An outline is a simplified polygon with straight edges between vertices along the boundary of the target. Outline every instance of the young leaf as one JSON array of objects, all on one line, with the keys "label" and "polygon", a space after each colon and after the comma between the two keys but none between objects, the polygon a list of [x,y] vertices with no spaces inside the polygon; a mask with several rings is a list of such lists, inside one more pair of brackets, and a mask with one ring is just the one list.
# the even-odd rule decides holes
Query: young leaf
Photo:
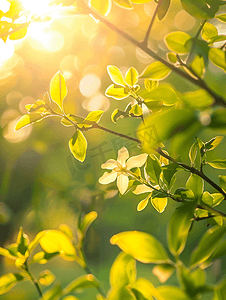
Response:
[{"label": "young leaf", "polygon": [[160,213],[162,213],[165,209],[167,205],[167,198],[160,198],[154,197],[156,198],[151,198],[151,202],[154,208]]},{"label": "young leaf", "polygon": [[189,151],[189,157],[192,165],[194,165],[195,160],[197,155],[198,147],[196,140],[191,147]]},{"label": "young leaf", "polygon": [[141,210],[145,209],[149,202],[150,196],[151,198],[151,192],[148,197],[143,200],[140,201],[137,206],[137,211],[143,211]]},{"label": "young leaf", "polygon": [[53,101],[62,109],[63,109],[63,101],[67,95],[67,91],[66,82],[63,76],[60,72],[60,71],[56,73],[51,80],[50,85],[50,94]]},{"label": "young leaf", "polygon": [[207,41],[209,42],[211,39],[212,38],[218,35],[218,31],[216,27],[210,23],[206,22],[203,27],[202,32],[202,38]]},{"label": "young leaf", "polygon": [[157,12],[157,13],[159,20],[162,20],[165,16],[167,13],[169,9],[171,0],[163,0]]},{"label": "young leaf", "polygon": [[59,284],[54,286],[51,289],[44,293],[43,298],[42,296],[42,300],[54,300],[59,299],[62,294],[62,289],[60,285]]},{"label": "young leaf", "polygon": [[158,87],[159,83],[158,81],[154,81],[149,79],[145,79],[144,84],[145,87],[148,92],[150,92],[154,90]]},{"label": "young leaf", "polygon": [[136,279],[136,262],[133,257],[123,252],[121,252],[117,257],[112,266],[110,272],[110,283],[113,288],[117,288],[131,284],[135,283]]},{"label": "young leaf", "polygon": [[168,245],[170,250],[172,254],[176,256],[180,254],[181,254],[184,249],[186,242],[191,223],[191,219],[193,218],[194,209],[194,205],[192,204],[186,204],[176,209],[176,210],[173,214],[170,220],[168,228]]},{"label": "young leaf", "polygon": [[186,188],[192,190],[194,194],[196,202],[197,201],[200,199],[200,198],[203,192],[204,187],[204,183],[203,179],[195,174],[191,174],[186,184]]},{"label": "young leaf", "polygon": [[94,111],[90,112],[86,118],[80,123],[78,125],[79,128],[86,127],[86,128],[91,127],[93,126],[91,125],[94,125],[99,122],[104,112],[105,111],[99,110],[98,111]]},{"label": "young leaf", "polygon": [[31,264],[35,263],[44,264],[45,264],[50,260],[60,254],[60,252],[46,253],[48,252],[41,251],[39,252],[37,252],[33,257],[31,261]]},{"label": "young leaf", "polygon": [[211,162],[205,162],[214,168],[219,169],[226,169],[226,159],[222,160],[223,159],[217,159]]},{"label": "young leaf", "polygon": [[127,232],[122,232],[113,236],[110,241],[112,245],[117,245],[123,251],[128,254],[132,256],[137,260],[143,263],[164,263],[170,261],[161,243],[152,236],[148,234],[143,232],[133,231],[129,231]]},{"label": "young leaf", "polygon": [[55,278],[54,274],[50,271],[48,270],[44,270],[46,271],[42,271],[39,275],[39,279],[38,279],[41,284],[47,286],[48,286],[54,282]]},{"label": "young leaf", "polygon": [[73,233],[71,229],[68,225],[64,224],[62,224],[59,226],[59,230],[65,234],[72,240],[73,238]]},{"label": "young leaf", "polygon": [[165,166],[162,166],[163,174],[163,179],[164,183],[168,186],[169,190],[171,187],[171,183],[174,176],[178,171],[180,168],[179,169],[178,164],[174,163],[171,163]]},{"label": "young leaf", "polygon": [[84,161],[86,157],[87,143],[86,139],[83,134],[80,130],[77,130],[73,136],[69,141],[69,148],[74,157],[78,160],[82,162]]},{"label": "young leaf", "polygon": [[158,159],[155,155],[152,154],[147,157],[146,167],[145,165],[145,171],[147,175],[149,180],[154,183],[157,184],[159,183],[159,180],[161,172],[161,167],[160,163]]},{"label": "young leaf", "polygon": [[96,211],[91,211],[91,212],[85,215],[81,223],[80,225],[79,223],[79,228],[83,234],[83,236],[85,236],[87,231],[91,225],[96,219],[98,215]]},{"label": "young leaf", "polygon": [[136,299],[133,293],[126,287],[119,287],[121,288],[117,288],[111,289],[109,293],[108,294],[108,298],[106,299],[111,300],[121,300],[119,299],[128,300],[136,300]]},{"label": "young leaf", "polygon": [[26,36],[27,32],[27,26],[26,28],[22,28],[10,35],[9,34],[9,39],[12,40],[17,40],[22,39]]},{"label": "young leaf", "polygon": [[224,196],[220,193],[214,193],[210,195],[213,197],[213,206],[219,205],[222,201],[224,198]]},{"label": "young leaf", "polygon": [[114,85],[113,83],[112,85],[110,85],[107,89],[105,93],[106,96],[111,97],[117,100],[121,100],[129,96],[129,91],[123,87]]},{"label": "young leaf", "polygon": [[173,300],[191,300],[191,298],[183,291],[178,287],[174,286],[161,286],[157,288],[158,293],[161,295],[162,299]]},{"label": "young leaf", "polygon": [[191,38],[191,36],[190,35],[186,33],[181,31],[176,31],[178,32],[172,32],[168,34],[165,38],[165,42],[168,48],[173,51],[180,54],[185,54],[189,52],[189,49],[186,45],[186,44]]},{"label": "young leaf", "polygon": [[137,104],[136,104],[134,105],[133,105],[129,112],[131,115],[138,116],[142,116],[143,112],[142,108]]},{"label": "young leaf", "polygon": [[134,67],[131,67],[127,72],[125,76],[125,80],[129,86],[130,85],[132,88],[138,81],[139,74],[138,72]]},{"label": "young leaf", "polygon": [[34,123],[35,122],[41,121],[43,118],[43,116],[39,113],[28,113],[30,114],[26,114],[21,117],[16,124],[15,129],[16,130],[18,130],[26,126]]},{"label": "young leaf", "polygon": [[219,14],[221,15],[217,15],[216,18],[222,22],[224,22],[225,24],[226,20],[226,14]]},{"label": "young leaf", "polygon": [[219,178],[220,186],[224,191],[225,193],[226,191],[226,176],[220,175],[219,174]]},{"label": "young leaf", "polygon": [[226,63],[225,52],[222,50],[218,48],[210,48],[209,53],[209,58],[212,62],[213,63],[217,66],[222,69],[226,72]]},{"label": "young leaf", "polygon": [[26,277],[21,273],[9,273],[0,277],[0,295],[1,295],[7,292],[17,283],[21,281],[26,280]]},{"label": "young leaf", "polygon": [[47,231],[42,231],[38,233],[35,237],[30,243],[28,246],[28,250],[30,254],[33,250],[38,244],[41,238],[46,232]]},{"label": "young leaf", "polygon": [[209,141],[205,143],[204,148],[205,151],[209,151],[215,149],[222,141],[224,137],[222,136],[218,136],[214,138],[213,138]]},{"label": "young leaf", "polygon": [[114,83],[118,85],[125,86],[126,84],[126,83],[120,70],[115,66],[109,65],[107,68],[108,73],[111,79]]},{"label": "young leaf", "polygon": [[92,274],[87,274],[89,275],[84,275],[74,280],[64,288],[63,293],[63,295],[66,295],[74,291],[86,288],[96,288],[100,286],[99,282],[98,281]]},{"label": "young leaf", "polygon": [[29,239],[27,235],[23,232],[23,228],[21,227],[17,237],[17,242],[18,246],[17,250],[20,254],[25,255],[26,252],[28,248],[29,243]]},{"label": "young leaf", "polygon": [[141,72],[140,78],[146,78],[154,80],[162,80],[166,78],[171,72],[171,69],[166,66],[162,63],[158,61],[151,63],[142,73]]},{"label": "young leaf", "polygon": [[203,236],[200,241],[198,246],[193,252],[191,256],[191,267],[193,267],[204,262],[205,261],[210,257],[217,248],[222,238],[226,232],[226,226],[219,227],[217,226],[209,229]]},{"label": "young leaf", "polygon": [[181,98],[184,103],[185,101],[186,106],[196,109],[202,109],[211,106],[214,102],[213,98],[204,90],[203,89],[199,89],[199,90],[184,93],[180,95],[180,99]]},{"label": "young leaf", "polygon": [[179,99],[174,89],[168,85],[161,84],[158,88],[157,88],[146,94],[145,99],[145,103],[149,102],[147,101],[159,100],[163,102],[166,106],[170,106],[175,104]]},{"label": "young leaf", "polygon": [[202,201],[206,204],[210,206],[214,205],[213,204],[213,197],[209,192],[205,191],[202,195]]},{"label": "young leaf", "polygon": [[205,72],[205,65],[204,58],[202,56],[196,55],[194,59],[190,65],[190,66],[195,74],[195,75],[199,77],[203,77],[203,76]]},{"label": "young leaf", "polygon": [[[152,283],[148,280],[144,278],[138,278],[136,282],[132,286],[132,287],[140,292],[145,298],[144,300],[148,299],[149,300],[153,300],[153,296],[156,300],[164,300],[168,298],[162,298],[162,297],[158,291]],[[141,300],[143,300],[142,297]]]},{"label": "young leaf", "polygon": [[167,59],[171,62],[175,64],[178,60],[178,59],[175,53],[171,52],[168,52],[167,55]]},{"label": "young leaf", "polygon": [[89,0],[89,6],[93,7],[95,9],[101,13],[102,15],[107,16],[110,12],[112,3],[111,0]]},{"label": "young leaf", "polygon": [[163,283],[167,281],[171,276],[176,268],[169,264],[160,264],[162,265],[157,265],[152,269],[152,273],[156,276],[161,283]]}]

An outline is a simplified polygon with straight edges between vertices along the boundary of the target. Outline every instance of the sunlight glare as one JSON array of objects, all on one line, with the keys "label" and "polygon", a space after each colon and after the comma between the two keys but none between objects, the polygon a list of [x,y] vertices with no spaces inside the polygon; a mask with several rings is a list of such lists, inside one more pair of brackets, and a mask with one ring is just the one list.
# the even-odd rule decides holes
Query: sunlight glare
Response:
[{"label": "sunlight glare", "polygon": [[49,5],[50,0],[21,0],[22,3],[25,9],[31,13],[33,15],[42,15],[46,12],[48,11]]}]

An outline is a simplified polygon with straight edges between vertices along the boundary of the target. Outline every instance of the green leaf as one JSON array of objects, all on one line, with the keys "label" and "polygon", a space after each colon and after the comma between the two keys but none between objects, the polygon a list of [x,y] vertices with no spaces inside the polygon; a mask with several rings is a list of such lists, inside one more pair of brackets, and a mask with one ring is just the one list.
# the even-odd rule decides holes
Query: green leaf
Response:
[{"label": "green leaf", "polygon": [[27,235],[23,232],[23,228],[21,227],[17,237],[17,242],[18,246],[17,250],[20,254],[25,255],[26,252],[28,248],[29,243],[29,239]]},{"label": "green leaf", "polygon": [[203,0],[195,1],[195,2],[192,0],[181,0],[182,5],[185,11],[187,12],[191,15],[196,18],[205,19],[209,19],[214,17],[219,8],[219,0]]},{"label": "green leaf", "polygon": [[151,198],[151,202],[154,208],[160,213],[162,213],[165,209],[167,205],[167,198],[160,198],[154,197],[156,198]]},{"label": "green leaf", "polygon": [[144,297],[149,300],[153,300],[153,296],[156,300],[166,300],[164,299],[163,299],[158,291],[152,283],[148,280],[144,278],[139,278],[132,287],[141,292]]},{"label": "green leaf", "polygon": [[50,85],[50,94],[53,101],[62,109],[63,109],[63,102],[68,93],[66,85],[66,82],[63,76],[60,72],[60,71],[56,73],[51,80]]},{"label": "green leaf", "polygon": [[190,66],[195,74],[195,75],[199,77],[203,77],[203,76],[205,72],[205,65],[204,58],[202,56],[196,55],[191,64],[190,65]]},{"label": "green leaf", "polygon": [[[9,34],[9,39],[12,40],[17,40],[22,39],[26,36],[27,32],[27,26],[26,28],[22,28],[10,35]],[[16,24],[19,25],[18,27],[22,25],[20,24]]]},{"label": "green leaf", "polygon": [[136,104],[134,105],[133,105],[129,112],[131,115],[138,116],[142,116],[143,112],[142,108],[137,104]]},{"label": "green leaf", "polygon": [[213,63],[217,66],[222,69],[226,72],[226,63],[225,52],[222,50],[218,48],[211,48],[209,51],[209,58],[212,62]]},{"label": "green leaf", "polygon": [[130,289],[134,296],[135,296],[136,300],[147,300],[149,299],[145,298],[141,292],[134,288],[132,288]]},{"label": "green leaf", "polygon": [[158,278],[158,280],[162,283],[166,282],[171,276],[173,273],[175,269],[175,267],[169,264],[160,264],[162,265],[157,265],[152,269],[152,273]]},{"label": "green leaf", "polygon": [[133,9],[133,7],[130,0],[113,0],[114,2],[115,3],[120,7],[127,9]]},{"label": "green leaf", "polygon": [[110,283],[113,288],[117,288],[125,286],[135,283],[136,279],[136,262],[133,257],[123,252],[121,252],[117,257],[112,266],[110,272]]},{"label": "green leaf", "polygon": [[191,174],[186,184],[186,188],[192,190],[194,194],[196,202],[197,201],[200,199],[200,198],[203,192],[204,188],[204,182],[202,178],[195,174]]},{"label": "green leaf", "polygon": [[175,196],[180,199],[187,200],[194,200],[194,193],[189,189],[183,188],[179,188],[174,192],[174,196]]},{"label": "green leaf", "polygon": [[111,85],[107,88],[107,89],[105,93],[106,96],[111,97],[117,100],[120,100],[125,98],[129,96],[130,94],[128,90],[128,89],[125,88],[120,86],[117,86],[113,84]]},{"label": "green leaf", "polygon": [[217,225],[216,227],[210,228],[202,237],[200,242],[196,249],[194,250],[191,256],[191,267],[193,267],[204,262],[205,261],[210,257],[217,248],[218,244],[220,243],[222,238],[226,232],[226,226],[218,227]]},{"label": "green leaf", "polygon": [[185,104],[189,107],[196,109],[202,109],[210,106],[214,103],[214,99],[204,90],[202,89],[198,89],[200,90],[189,92],[187,92],[180,95],[180,97]]},{"label": "green leaf", "polygon": [[168,34],[165,38],[165,42],[168,48],[173,51],[180,54],[185,54],[189,52],[189,49],[186,45],[186,44],[191,38],[192,37],[188,34],[184,32],[180,31],[175,31],[177,32],[172,32]]},{"label": "green leaf", "polygon": [[68,225],[64,224],[62,224],[59,226],[59,230],[65,234],[72,240],[73,238],[73,233],[71,229]]},{"label": "green leaf", "polygon": [[145,169],[145,171],[147,175],[149,180],[154,183],[157,184],[159,184],[159,182],[161,171],[161,167],[160,163],[158,159],[155,155],[152,154],[147,157],[147,159]]},{"label": "green leaf", "polygon": [[226,169],[226,159],[222,160],[224,159],[217,159],[211,162],[205,162],[214,168],[219,169]]},{"label": "green leaf", "polygon": [[21,273],[9,273],[0,277],[0,295],[1,295],[7,292],[17,283],[21,281],[26,280],[26,277]]},{"label": "green leaf", "polygon": [[168,11],[170,6],[170,2],[172,1],[169,0],[163,0],[157,12],[157,13],[159,20],[162,20],[164,18]]},{"label": "green leaf", "polygon": [[221,14],[214,17],[216,18],[222,22],[224,22],[225,24],[226,20],[226,14]]},{"label": "green leaf", "polygon": [[[15,260],[16,259],[15,255],[12,254],[9,250],[10,249],[5,249],[1,247],[0,248],[0,255],[1,255],[7,258]],[[14,254],[17,254],[17,247],[16,248],[16,253]],[[17,246],[17,244],[15,245]]]},{"label": "green leaf", "polygon": [[41,284],[47,286],[48,286],[54,282],[55,278],[54,274],[50,271],[48,270],[44,270],[46,271],[42,271],[39,275],[39,279],[38,279]]},{"label": "green leaf", "polygon": [[178,287],[174,286],[161,286],[157,288],[157,289],[159,293],[164,300],[191,300],[189,296],[183,291]]},{"label": "green leaf", "polygon": [[219,205],[222,201],[224,198],[224,196],[220,193],[214,193],[212,194],[211,194],[213,198],[213,206]]},{"label": "green leaf", "polygon": [[192,166],[194,163],[197,155],[198,149],[197,141],[195,141],[192,145],[189,151],[189,159],[190,159]]},{"label": "green leaf", "polygon": [[209,141],[205,143],[204,148],[205,151],[209,151],[215,149],[222,141],[224,137],[222,136],[218,136],[214,138],[213,138]]},{"label": "green leaf", "polygon": [[[116,123],[116,121],[120,118],[129,117],[129,113],[128,113],[124,111],[118,110],[120,109],[115,109],[112,114],[111,117],[112,122]],[[129,104],[129,108],[130,106],[129,111],[131,107],[131,104]]]},{"label": "green leaf", "polygon": [[159,83],[158,81],[154,81],[149,79],[145,79],[144,84],[145,87],[148,92],[150,92],[154,90],[158,87]]},{"label": "green leaf", "polygon": [[175,64],[178,60],[178,59],[175,53],[171,52],[168,52],[167,55],[167,59],[171,62]]},{"label": "green leaf", "polygon": [[161,243],[152,236],[146,233],[135,231],[130,231],[126,232],[122,232],[113,236],[110,240],[111,244],[116,245],[123,251],[128,254],[132,256],[137,260],[144,263],[164,263],[169,261],[167,254]]},{"label": "green leaf", "polygon": [[213,260],[217,259],[225,255],[226,253],[226,240],[225,240],[219,244],[216,249],[213,253],[209,258],[207,261],[207,263],[212,261]]},{"label": "green leaf", "polygon": [[165,182],[170,190],[171,187],[171,182],[173,177],[180,168],[179,169],[178,164],[175,163],[171,163],[167,165],[162,167],[163,173],[163,178],[164,184]]},{"label": "green leaf", "polygon": [[[85,118],[80,117],[71,115],[72,114],[67,114],[66,117],[76,124],[79,123],[83,122]],[[62,118],[61,121],[61,123],[65,126],[73,126],[73,123],[72,123],[68,120],[66,118]]]},{"label": "green leaf", "polygon": [[218,35],[218,31],[216,27],[210,23],[206,22],[203,27],[202,31],[201,35],[202,33],[202,38],[207,41],[209,42],[211,39],[212,38]]},{"label": "green leaf", "polygon": [[205,191],[202,195],[202,201],[206,204],[210,206],[214,205],[213,204],[213,197],[209,192]]},{"label": "green leaf", "polygon": [[126,84],[126,83],[121,72],[116,66],[110,65],[108,67],[107,65],[107,70],[110,77],[113,82],[118,85],[125,86]]},{"label": "green leaf", "polygon": [[42,298],[42,300],[58,300],[62,294],[62,289],[60,285],[56,285],[46,292],[44,294]]},{"label": "green leaf", "polygon": [[89,6],[93,7],[95,9],[101,13],[102,15],[107,16],[110,12],[112,3],[111,0],[89,0]]},{"label": "green leaf", "polygon": [[90,112],[86,118],[80,123],[78,125],[79,128],[83,128],[83,127],[87,128],[91,127],[100,121],[101,118],[104,112],[105,111],[99,110],[98,111],[94,111]]},{"label": "green leaf", "polygon": [[80,130],[77,130],[73,136],[69,141],[69,148],[74,157],[78,160],[82,162],[84,161],[86,157],[87,143],[86,139],[83,134]]},{"label": "green leaf", "polygon": [[107,299],[110,300],[122,300],[120,299],[127,300],[138,300],[135,297],[127,287],[121,287],[119,288],[111,289]]},{"label": "green leaf", "polygon": [[39,252],[37,252],[33,257],[31,261],[31,264],[35,263],[44,264],[45,264],[50,260],[60,254],[60,252],[46,253],[48,252],[41,251]]},{"label": "green leaf", "polygon": [[226,176],[220,175],[219,174],[219,178],[220,186],[224,191],[225,193],[226,191]]},{"label": "green leaf", "polygon": [[76,250],[69,237],[62,232],[57,230],[48,230],[42,237],[40,240],[40,244],[43,250],[48,253],[53,253],[60,252],[60,255],[65,259],[71,261],[76,260],[77,256],[76,254]]},{"label": "green leaf", "polygon": [[178,208],[173,214],[171,218],[169,223],[167,236],[168,238],[168,245],[170,250],[172,254],[176,256],[181,254],[184,249],[186,242],[191,223],[191,219],[193,218],[194,210],[194,206],[192,202],[192,204],[188,203]]},{"label": "green leaf", "polygon": [[92,274],[87,274],[89,275],[84,275],[74,280],[65,287],[63,291],[63,295],[66,295],[74,291],[87,288],[98,288],[100,285],[98,281]]},{"label": "green leaf", "polygon": [[141,210],[145,209],[149,202],[150,196],[151,198],[151,192],[148,197],[143,200],[140,201],[137,206],[137,211],[143,211]]},{"label": "green leaf", "polygon": [[146,78],[154,80],[160,80],[164,79],[170,74],[172,70],[166,66],[162,63],[158,61],[152,63],[141,73],[140,78]]},{"label": "green leaf", "polygon": [[212,45],[217,42],[224,41],[226,40],[226,35],[219,35],[217,36],[216,36],[210,39],[209,45]]},{"label": "green leaf", "polygon": [[150,91],[150,92],[145,94],[145,103],[149,102],[147,101],[152,101],[157,100],[162,101],[166,106],[170,106],[175,104],[179,99],[174,89],[168,85],[163,84],[154,90]]},{"label": "green leaf", "polygon": [[30,114],[26,114],[21,117],[16,124],[15,129],[16,130],[18,130],[24,127],[34,123],[35,122],[41,121],[43,118],[43,116],[39,113],[28,113]]},{"label": "green leaf", "polygon": [[81,223],[80,225],[79,223],[79,228],[81,231],[84,237],[86,234],[86,233],[91,225],[96,219],[98,215],[96,211],[91,211],[91,212],[85,215]]},{"label": "green leaf", "polygon": [[138,82],[139,73],[138,72],[134,67],[131,67],[127,72],[125,76],[125,79],[126,83],[132,87]]},{"label": "green leaf", "polygon": [[214,296],[213,300],[225,300],[226,288],[226,280],[222,280],[224,281],[219,284],[220,285],[215,286],[214,292]]}]

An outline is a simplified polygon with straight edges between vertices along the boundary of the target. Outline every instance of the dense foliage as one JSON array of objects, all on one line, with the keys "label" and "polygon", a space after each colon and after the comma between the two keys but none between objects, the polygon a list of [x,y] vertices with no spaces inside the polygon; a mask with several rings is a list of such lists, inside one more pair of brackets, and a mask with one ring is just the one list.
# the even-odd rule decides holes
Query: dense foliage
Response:
[{"label": "dense foliage", "polygon": [[[42,98],[25,105],[26,112],[16,120],[15,129],[17,131],[50,118],[57,119],[64,127],[65,132],[69,130],[74,132],[68,143],[72,158],[83,165],[87,157],[89,139],[100,131],[123,139],[122,146],[117,148],[118,156],[116,161],[115,156],[102,164],[101,168],[107,170],[96,181],[105,186],[100,194],[107,199],[108,185],[115,181],[120,195],[139,199],[137,206],[137,213],[152,206],[158,213],[164,213],[166,207],[176,204],[168,221],[167,234],[167,250],[153,234],[141,231],[124,231],[113,235],[109,242],[122,250],[116,258],[110,270],[110,290],[105,292],[100,281],[92,274],[87,262],[84,247],[88,230],[97,217],[97,212],[90,208],[88,212],[82,206],[78,212],[77,227],[73,229],[64,224],[57,229],[44,228],[31,241],[21,226],[15,242],[5,247],[0,247],[0,254],[14,263],[18,271],[8,273],[0,277],[0,294],[5,294],[16,284],[23,281],[30,281],[36,288],[40,299],[51,300],[55,299],[74,300],[79,299],[79,291],[94,287],[98,291],[94,299],[125,300],[187,300],[204,299],[223,300],[226,296],[226,279],[221,277],[218,283],[205,278],[209,267],[226,253],[224,202],[226,198],[226,158],[213,155],[222,144],[226,123],[226,103],[224,86],[221,90],[215,81],[215,73],[219,72],[225,82],[226,67],[226,35],[219,34],[219,22],[226,23],[225,1],[215,0],[181,0],[181,9],[197,20],[196,34],[173,30],[165,35],[164,44],[154,52],[149,44],[154,22],[163,22],[177,1],[163,0],[156,1],[150,23],[141,42],[109,20],[108,16],[116,3],[120,10],[128,10],[145,5],[151,0],[90,0],[88,4],[82,0],[72,3],[65,1],[53,1],[44,14],[37,14],[27,10],[21,0],[6,0],[11,4],[6,12],[0,11],[0,37],[6,44],[11,40],[25,39],[30,25],[34,23],[50,22],[54,19],[61,18],[67,21],[72,16],[94,18],[98,25],[102,23],[119,36],[124,38],[154,60],[140,72],[134,67],[123,69],[108,62],[107,72],[112,82],[105,91],[105,96],[120,101],[118,107],[114,107],[109,118],[113,124],[133,124],[136,128],[136,138],[130,135],[122,128],[121,132],[112,129],[111,125],[107,127],[100,125],[106,113],[101,109],[91,111],[83,116],[78,115],[74,109],[69,109],[65,103],[71,89],[67,87],[66,75],[59,71],[50,80],[49,90],[42,94]],[[88,274],[74,279],[64,287],[59,283],[54,284],[55,276],[50,270],[42,270],[36,280],[31,271],[31,265],[47,263],[58,256],[64,260],[77,263]],[[136,261],[145,264],[155,264],[152,272],[163,284],[176,272],[179,285],[162,285],[157,287],[148,279],[137,276]],[[195,230],[194,223],[206,222],[208,226],[194,249],[189,251],[189,257],[184,260],[183,253],[186,248],[189,233]],[[133,143],[137,146],[138,154],[130,156],[125,142]],[[219,170],[218,182],[212,178],[211,171],[205,172],[209,167]],[[202,131],[207,131],[211,138],[205,141],[201,136]],[[43,293],[40,284],[46,286],[53,285]],[[184,85],[184,80],[190,84],[183,90],[180,85]],[[185,150],[188,144],[190,149],[188,155],[189,161]],[[172,75],[176,73],[177,79],[170,81]],[[209,71],[209,65],[215,72]],[[221,210],[215,208],[221,204]],[[57,138],[57,130],[53,133]]]}]

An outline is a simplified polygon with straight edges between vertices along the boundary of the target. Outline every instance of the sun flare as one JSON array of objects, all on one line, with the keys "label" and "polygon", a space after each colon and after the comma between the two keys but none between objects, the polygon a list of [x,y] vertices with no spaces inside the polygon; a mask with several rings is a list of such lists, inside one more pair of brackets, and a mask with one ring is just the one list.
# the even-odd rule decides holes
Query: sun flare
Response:
[{"label": "sun flare", "polygon": [[33,15],[41,15],[48,11],[49,5],[50,0],[21,0],[21,2],[26,10],[27,11],[31,13]]}]

